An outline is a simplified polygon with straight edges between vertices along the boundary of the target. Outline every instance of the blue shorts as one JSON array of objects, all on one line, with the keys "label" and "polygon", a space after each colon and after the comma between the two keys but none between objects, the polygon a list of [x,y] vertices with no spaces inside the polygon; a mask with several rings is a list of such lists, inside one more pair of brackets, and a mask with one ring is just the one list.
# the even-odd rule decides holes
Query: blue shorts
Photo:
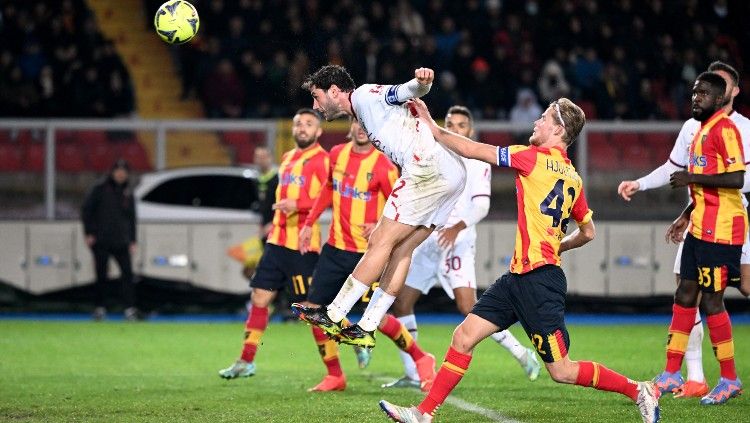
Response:
[{"label": "blue shorts", "polygon": [[565,325],[564,316],[567,282],[561,267],[552,265],[546,265],[524,274],[506,273],[489,287],[474,306],[472,313],[498,326],[501,332],[515,323],[520,322],[540,357],[546,362],[554,362],[566,357],[569,346],[569,336]]},{"label": "blue shorts", "polygon": [[319,257],[318,253],[308,253],[303,255],[297,250],[293,250],[273,244],[266,243],[260,260],[250,283],[250,287],[264,289],[272,291],[278,291],[287,288],[292,302],[300,302],[306,300],[313,273]]},{"label": "blue shorts", "polygon": [[328,244],[324,244],[319,261],[313,275],[313,280],[309,290],[308,301],[314,304],[321,305],[328,305],[333,301],[346,280],[364,254],[339,249]]}]

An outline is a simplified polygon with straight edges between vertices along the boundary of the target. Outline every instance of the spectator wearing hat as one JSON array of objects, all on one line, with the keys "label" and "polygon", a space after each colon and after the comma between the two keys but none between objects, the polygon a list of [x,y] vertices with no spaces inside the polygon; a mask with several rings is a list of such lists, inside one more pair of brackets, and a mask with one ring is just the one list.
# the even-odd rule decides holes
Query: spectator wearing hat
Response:
[{"label": "spectator wearing hat", "polygon": [[103,320],[106,316],[106,306],[108,266],[109,256],[113,257],[120,268],[121,298],[126,320],[137,320],[138,312],[135,306],[135,290],[131,256],[136,252],[136,213],[133,194],[129,184],[129,163],[119,158],[113,165],[108,175],[96,183],[88,193],[84,201],[81,212],[86,242],[93,254],[95,264],[96,278],[95,288],[96,294],[96,306],[93,314],[94,320]]}]

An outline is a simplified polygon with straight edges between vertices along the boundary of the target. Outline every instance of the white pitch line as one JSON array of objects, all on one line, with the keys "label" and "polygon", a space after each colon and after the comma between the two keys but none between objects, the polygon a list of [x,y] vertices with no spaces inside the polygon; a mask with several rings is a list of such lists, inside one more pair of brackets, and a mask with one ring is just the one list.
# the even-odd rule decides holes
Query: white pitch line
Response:
[{"label": "white pitch line", "polygon": [[446,402],[460,409],[480,415],[488,418],[495,422],[504,423],[521,423],[520,421],[512,419],[493,410],[482,407],[472,403],[470,403],[455,396],[451,395],[446,400]]},{"label": "white pitch line", "polygon": [[[450,395],[446,400],[446,403],[463,410],[480,415],[498,423],[522,423],[521,421],[515,420],[508,417],[493,410],[482,407],[459,398],[454,395]],[[393,380],[392,378],[378,377],[377,380],[385,382],[389,382]]]}]

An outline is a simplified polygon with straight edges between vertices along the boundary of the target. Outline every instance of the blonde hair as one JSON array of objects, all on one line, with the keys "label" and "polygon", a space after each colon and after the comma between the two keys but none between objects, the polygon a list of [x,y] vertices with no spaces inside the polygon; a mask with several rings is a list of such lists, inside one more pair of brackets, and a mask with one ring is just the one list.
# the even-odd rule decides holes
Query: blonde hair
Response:
[{"label": "blonde hair", "polygon": [[563,97],[551,103],[550,106],[554,109],[559,108],[559,116],[555,115],[556,120],[562,119],[561,125],[564,127],[565,133],[562,138],[566,145],[570,145],[576,140],[586,122],[585,114],[581,108],[567,98]]}]

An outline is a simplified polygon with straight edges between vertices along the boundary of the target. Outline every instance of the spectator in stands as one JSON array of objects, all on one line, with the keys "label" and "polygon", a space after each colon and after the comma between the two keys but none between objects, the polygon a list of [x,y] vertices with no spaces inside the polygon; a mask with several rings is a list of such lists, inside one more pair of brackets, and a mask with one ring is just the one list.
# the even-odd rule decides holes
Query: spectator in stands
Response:
[{"label": "spectator in stands", "polygon": [[567,97],[570,92],[570,86],[565,76],[562,66],[554,59],[550,59],[545,64],[541,72],[538,83],[538,88],[542,102],[547,104],[562,97]]},{"label": "spectator in stands", "polygon": [[531,134],[528,128],[534,121],[538,119],[544,111],[538,103],[535,93],[529,88],[518,89],[516,103],[512,108],[510,114],[510,121],[513,123],[523,124],[526,129],[515,133],[514,136],[519,143],[528,139]]},{"label": "spectator in stands", "polygon": [[203,85],[202,91],[208,117],[213,118],[223,117],[234,118],[240,118],[243,113],[245,105],[245,88],[230,59],[221,59],[207,78]]},{"label": "spectator in stands", "polygon": [[109,256],[113,257],[119,266],[122,300],[126,320],[135,320],[139,317],[136,305],[135,288],[131,257],[136,252],[136,210],[132,191],[129,185],[129,165],[125,160],[119,159],[113,165],[108,175],[96,183],[87,194],[81,209],[81,213],[86,243],[91,250],[94,258],[96,275],[96,302],[93,317],[96,321],[106,318],[106,302]]},{"label": "spectator in stands", "polygon": [[543,110],[537,100],[536,96],[532,90],[527,88],[518,90],[516,102],[511,110],[510,117],[510,121],[513,123],[517,123],[532,124],[542,114]]}]

